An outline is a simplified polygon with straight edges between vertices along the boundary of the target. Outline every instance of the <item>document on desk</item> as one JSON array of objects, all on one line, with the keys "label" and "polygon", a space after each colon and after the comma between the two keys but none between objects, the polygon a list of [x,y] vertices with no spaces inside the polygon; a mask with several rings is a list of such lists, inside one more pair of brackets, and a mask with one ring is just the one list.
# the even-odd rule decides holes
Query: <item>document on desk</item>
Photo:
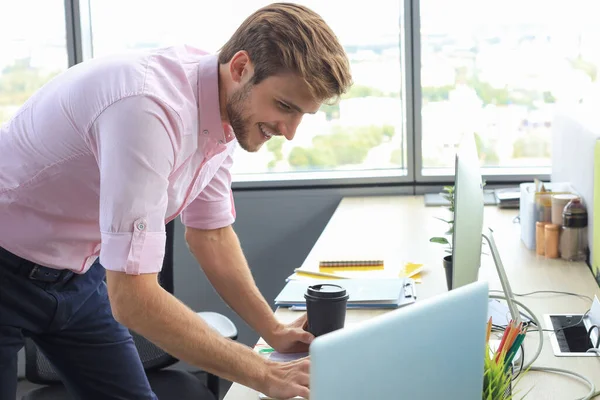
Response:
[{"label": "document on desk", "polygon": [[[401,278],[391,279],[345,279],[335,281],[335,284],[344,288],[349,295],[347,308],[351,309],[360,308],[397,308],[411,304],[416,301],[416,291],[414,279],[408,278]],[[275,305],[282,307],[294,307],[294,309],[302,309],[306,304],[304,297],[308,286],[317,284],[332,283],[331,280],[312,279],[314,280],[293,280],[289,281],[275,299]]]},{"label": "document on desk", "polygon": [[[280,353],[275,351],[270,353],[268,358],[273,361],[278,362],[288,362],[296,360],[302,358],[306,357],[310,354],[308,352],[300,353]],[[264,400],[276,400],[268,396],[259,392],[259,399]],[[301,397],[297,396],[293,399],[304,399]]]}]

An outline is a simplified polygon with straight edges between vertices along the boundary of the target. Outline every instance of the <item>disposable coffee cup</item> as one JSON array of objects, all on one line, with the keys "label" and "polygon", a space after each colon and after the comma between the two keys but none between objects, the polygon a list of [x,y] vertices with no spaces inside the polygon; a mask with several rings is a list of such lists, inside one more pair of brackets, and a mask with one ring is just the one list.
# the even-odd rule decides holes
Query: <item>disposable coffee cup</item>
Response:
[{"label": "disposable coffee cup", "polygon": [[338,285],[332,284],[316,284],[308,287],[304,296],[306,300],[308,323],[308,331],[316,337],[342,328],[344,327],[347,303],[349,296],[344,288]]}]

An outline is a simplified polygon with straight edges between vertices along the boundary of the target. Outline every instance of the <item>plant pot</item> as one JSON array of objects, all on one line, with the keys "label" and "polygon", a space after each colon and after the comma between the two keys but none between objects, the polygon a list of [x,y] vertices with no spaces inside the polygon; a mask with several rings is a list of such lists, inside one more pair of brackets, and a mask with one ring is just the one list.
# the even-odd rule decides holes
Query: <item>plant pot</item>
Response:
[{"label": "plant pot", "polygon": [[453,274],[452,261],[452,255],[448,255],[443,258],[443,264],[445,271],[448,290],[452,290],[452,278]]}]

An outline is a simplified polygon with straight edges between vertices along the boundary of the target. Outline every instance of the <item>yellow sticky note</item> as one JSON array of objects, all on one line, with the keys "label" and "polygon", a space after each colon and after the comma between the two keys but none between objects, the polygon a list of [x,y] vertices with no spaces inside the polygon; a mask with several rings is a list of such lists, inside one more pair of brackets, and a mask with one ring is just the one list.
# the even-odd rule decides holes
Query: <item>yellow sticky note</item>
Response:
[{"label": "yellow sticky note", "polygon": [[401,269],[399,273],[399,277],[412,277],[415,275],[420,274],[423,268],[423,264],[419,264],[410,262],[407,262],[403,268]]}]

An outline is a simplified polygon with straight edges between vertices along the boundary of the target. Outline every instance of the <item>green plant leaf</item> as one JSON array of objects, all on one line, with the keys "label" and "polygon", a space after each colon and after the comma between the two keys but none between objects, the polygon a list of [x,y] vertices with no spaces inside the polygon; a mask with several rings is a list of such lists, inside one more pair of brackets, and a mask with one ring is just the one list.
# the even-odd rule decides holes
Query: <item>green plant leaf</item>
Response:
[{"label": "green plant leaf", "polygon": [[433,217],[443,222],[450,224],[454,223],[454,220],[447,220],[440,217]]},{"label": "green plant leaf", "polygon": [[[512,383],[513,377],[512,373],[508,373],[505,369],[504,360],[504,353],[500,353],[500,356],[498,360],[492,355],[489,348],[489,344],[486,344],[486,349],[484,357],[484,374],[482,400],[514,400],[517,393],[513,390],[511,394],[506,397],[506,393],[512,384],[513,389],[523,376],[527,373],[529,369],[522,371],[515,383]],[[519,399],[523,399],[528,395],[531,389],[522,397]]]},{"label": "green plant leaf", "polygon": [[430,237],[430,242],[432,242],[442,244],[449,244],[449,242],[446,238],[442,237],[432,237],[431,239]]}]

